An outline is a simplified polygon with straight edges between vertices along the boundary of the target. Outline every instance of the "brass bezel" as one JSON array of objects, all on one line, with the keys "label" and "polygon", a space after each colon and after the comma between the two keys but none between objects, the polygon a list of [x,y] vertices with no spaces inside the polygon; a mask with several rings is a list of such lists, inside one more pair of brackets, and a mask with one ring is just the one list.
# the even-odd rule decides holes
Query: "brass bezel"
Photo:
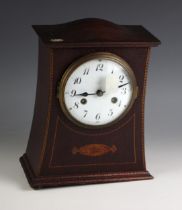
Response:
[{"label": "brass bezel", "polygon": [[[82,57],[77,60],[70,65],[66,70],[58,84],[58,91],[57,96],[59,100],[60,105],[63,111],[67,118],[77,125],[82,127],[89,128],[96,128],[94,129],[111,126],[123,118],[128,112],[132,106],[138,94],[138,87],[137,85],[135,76],[132,69],[126,61],[120,57],[112,53],[108,52],[95,52],[97,53],[92,53]],[[122,66],[124,67],[131,79],[133,90],[132,97],[129,105],[125,111],[118,118],[111,122],[107,124],[101,125],[90,125],[82,123],[74,118],[73,115],[72,117],[66,107],[64,99],[64,94],[65,86],[69,77],[76,68],[86,62],[93,59],[105,59],[110,60],[116,62]]]}]

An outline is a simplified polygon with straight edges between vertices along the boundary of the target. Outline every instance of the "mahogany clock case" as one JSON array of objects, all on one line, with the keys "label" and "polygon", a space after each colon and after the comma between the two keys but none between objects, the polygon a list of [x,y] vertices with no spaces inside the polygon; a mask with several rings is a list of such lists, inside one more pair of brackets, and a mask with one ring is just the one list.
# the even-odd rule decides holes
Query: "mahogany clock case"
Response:
[{"label": "mahogany clock case", "polygon": [[[36,99],[33,119],[31,131],[26,151],[24,155],[20,158],[20,161],[30,184],[33,188],[54,187],[58,186],[125,181],[147,179],[153,178],[148,172],[145,165],[144,144],[144,105],[147,73],[150,51],[151,47],[159,45],[160,41],[145,29],[141,26],[122,26],[106,21],[98,19],[84,19],[65,24],[46,26],[33,26],[39,37],[39,54],[38,75]],[[68,66],[80,58],[94,52],[107,52],[115,54],[125,60],[131,67],[135,75],[138,87],[138,96],[128,113],[116,123],[109,127],[105,127],[98,129],[83,128],[75,124],[66,117],[60,106],[57,96],[56,98],[58,83]]]}]

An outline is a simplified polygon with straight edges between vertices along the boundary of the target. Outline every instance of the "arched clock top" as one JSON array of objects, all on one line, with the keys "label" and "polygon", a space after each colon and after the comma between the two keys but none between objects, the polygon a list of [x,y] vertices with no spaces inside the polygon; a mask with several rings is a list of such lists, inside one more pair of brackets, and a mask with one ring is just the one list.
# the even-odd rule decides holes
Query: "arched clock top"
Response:
[{"label": "arched clock top", "polygon": [[34,30],[36,31],[42,41],[47,44],[58,47],[59,46],[64,46],[72,44],[87,44],[91,43],[108,45],[113,43],[121,45],[126,44],[130,45],[147,46],[156,46],[160,44],[160,41],[142,26],[140,25],[121,25],[113,23],[109,21],[104,20],[95,18],[88,18],[86,19],[82,19],[67,23],[52,25],[33,25]]}]

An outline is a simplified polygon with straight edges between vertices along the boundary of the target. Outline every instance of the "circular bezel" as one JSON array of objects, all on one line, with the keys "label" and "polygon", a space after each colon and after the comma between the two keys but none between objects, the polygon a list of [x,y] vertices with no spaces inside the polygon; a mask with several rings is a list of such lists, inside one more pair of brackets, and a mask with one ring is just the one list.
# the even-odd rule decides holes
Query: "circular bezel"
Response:
[{"label": "circular bezel", "polygon": [[[59,101],[61,107],[63,112],[69,120],[70,120],[77,125],[88,128],[98,128],[110,126],[122,119],[128,112],[132,106],[138,94],[138,87],[136,81],[135,75],[134,75],[133,71],[127,62],[120,57],[112,53],[106,52],[95,52],[97,53],[92,53],[82,57],[78,59],[69,66],[68,67],[59,82],[58,89],[58,94],[57,94]],[[94,59],[105,59],[113,61],[124,67],[124,68],[127,72],[131,80],[133,89],[132,92],[132,96],[130,102],[128,106],[122,114],[117,118],[111,122],[101,125],[91,125],[83,123],[74,118],[69,112],[65,104],[64,95],[66,83],[67,83],[68,79],[73,72],[77,69],[77,67],[88,61]]]}]

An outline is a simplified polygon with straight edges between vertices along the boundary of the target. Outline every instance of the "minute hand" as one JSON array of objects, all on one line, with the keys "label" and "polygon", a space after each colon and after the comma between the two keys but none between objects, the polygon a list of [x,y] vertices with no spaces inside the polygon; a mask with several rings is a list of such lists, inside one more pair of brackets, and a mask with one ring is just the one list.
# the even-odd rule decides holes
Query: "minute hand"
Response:
[{"label": "minute hand", "polygon": [[129,82],[124,84],[123,84],[117,87],[120,88],[128,84],[129,84]]}]

